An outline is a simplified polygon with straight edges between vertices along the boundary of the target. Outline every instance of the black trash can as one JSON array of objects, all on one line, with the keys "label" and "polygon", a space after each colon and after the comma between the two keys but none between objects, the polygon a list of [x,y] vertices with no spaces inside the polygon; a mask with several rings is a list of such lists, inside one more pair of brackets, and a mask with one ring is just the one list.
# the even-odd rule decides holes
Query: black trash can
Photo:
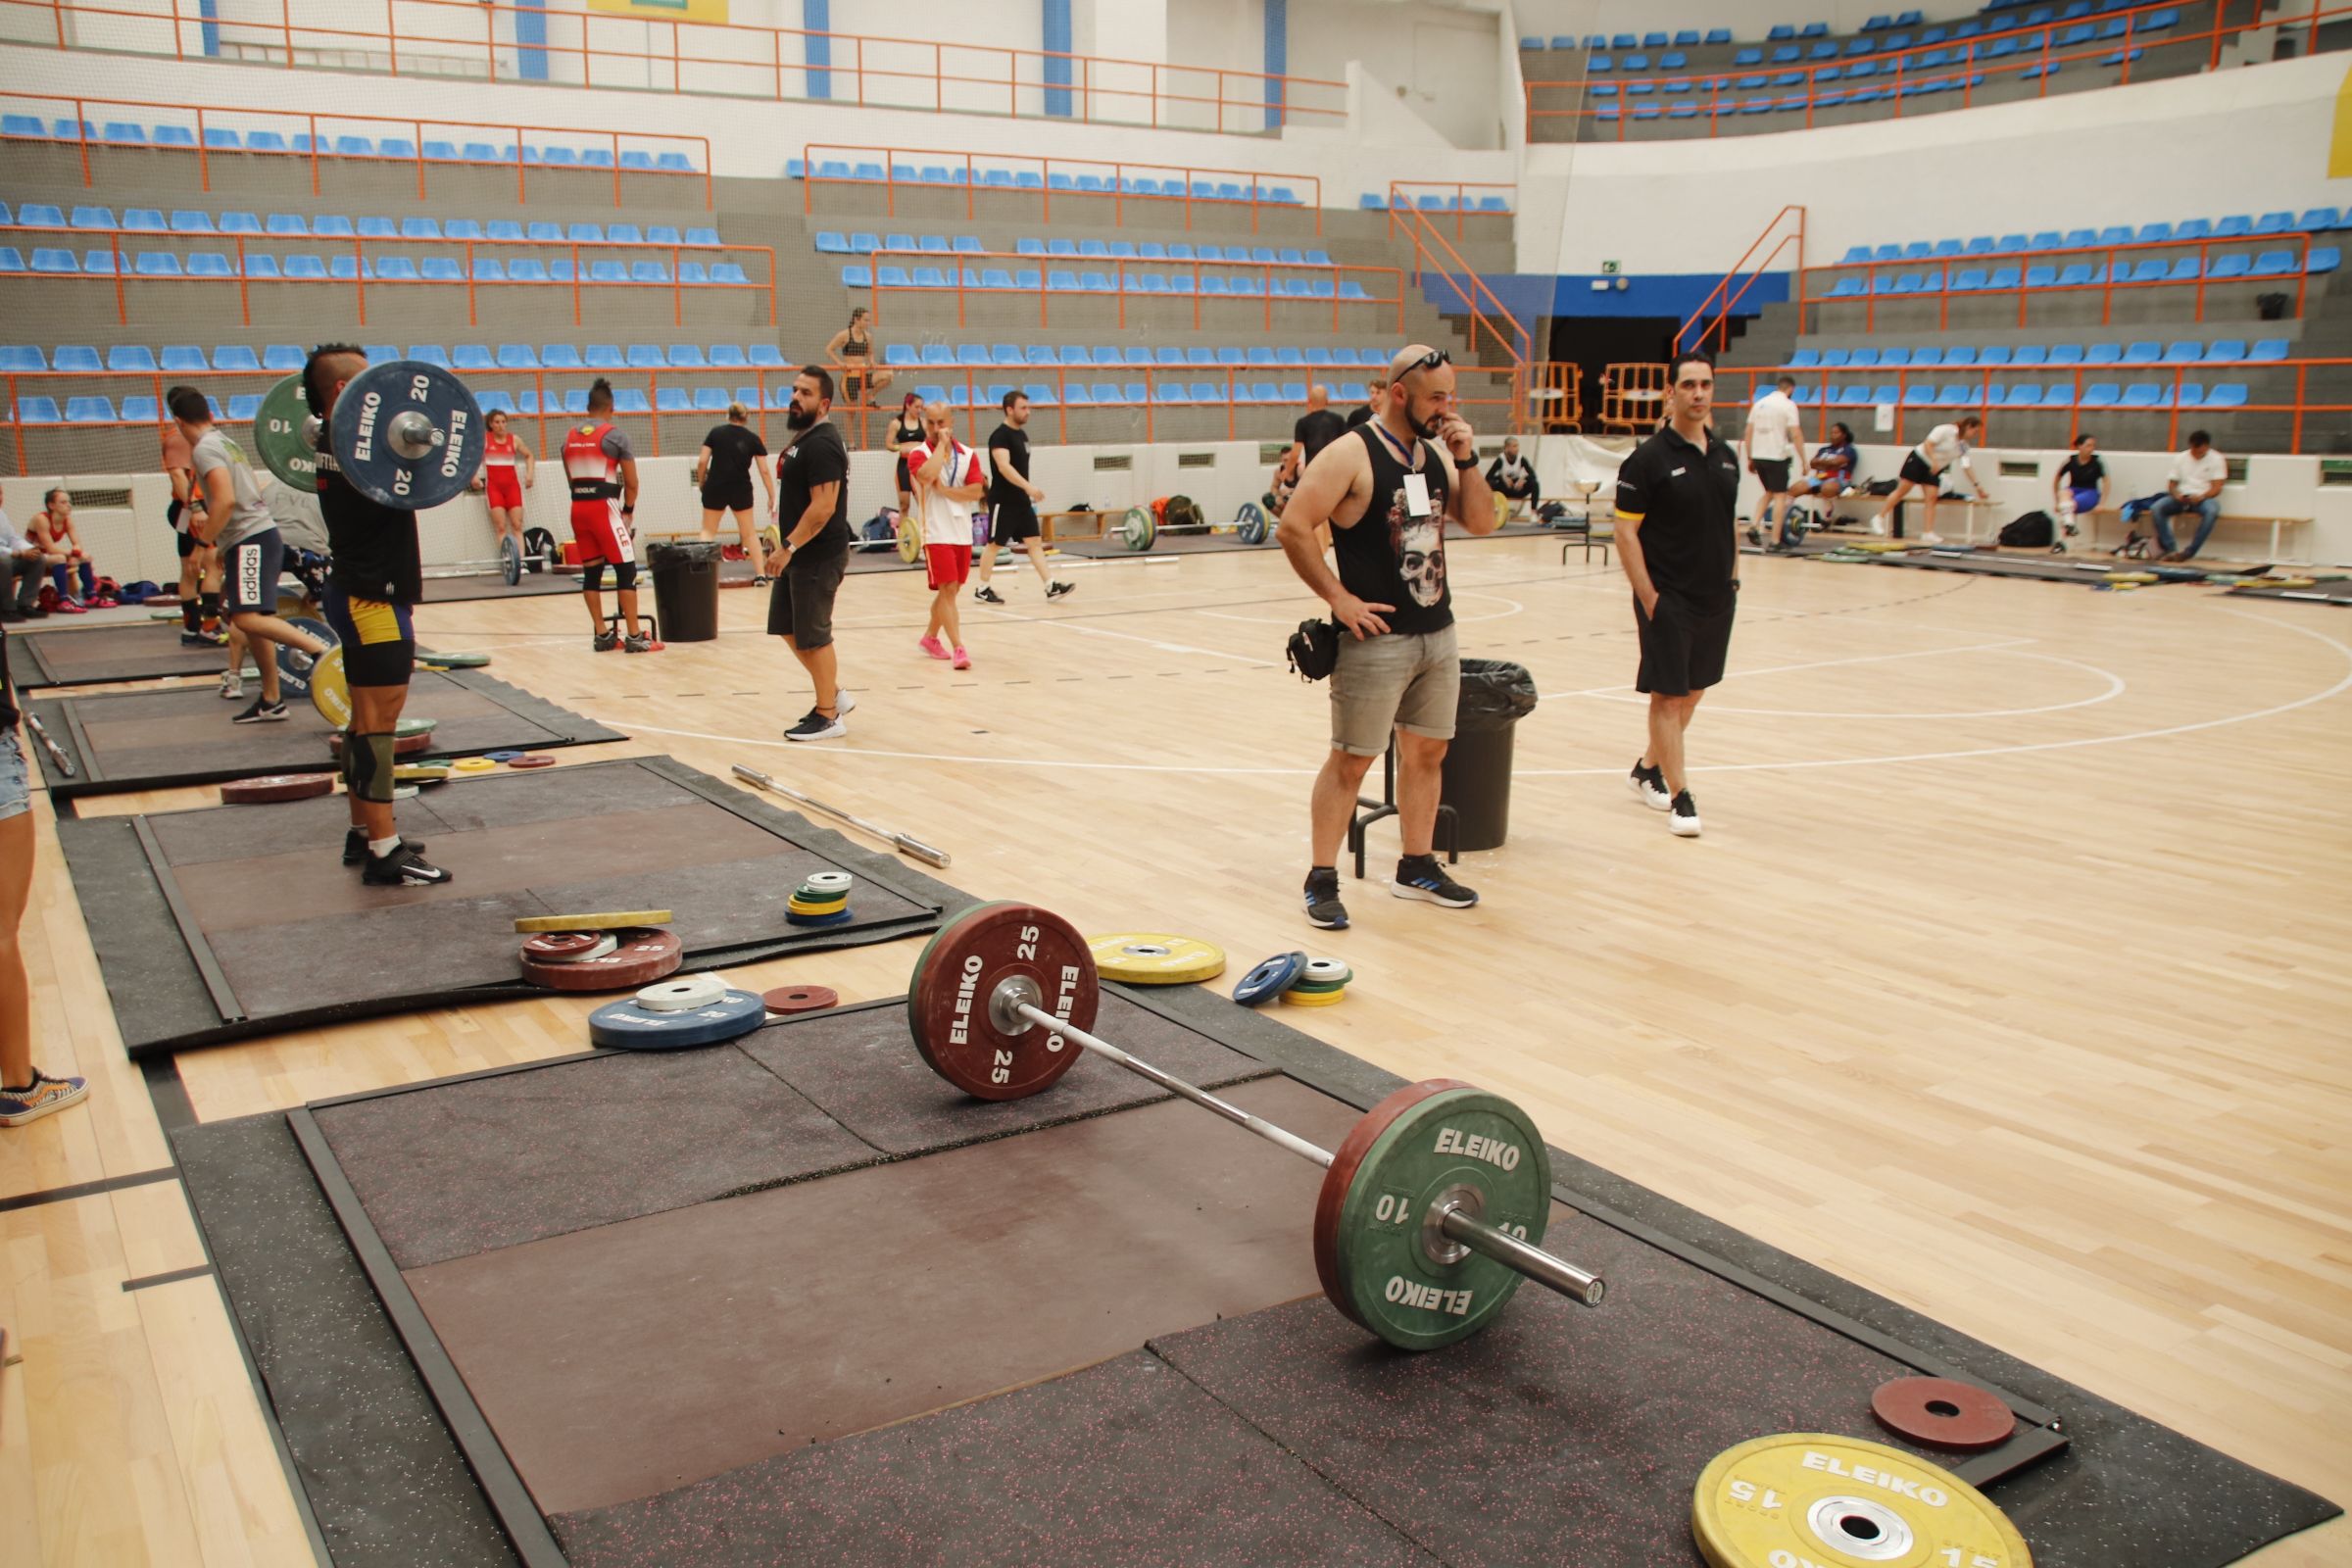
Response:
[{"label": "black trash can", "polygon": [[1466,852],[1494,849],[1506,840],[1516,722],[1535,708],[1538,694],[1528,668],[1508,661],[1463,659],[1455,734],[1443,763],[1443,803],[1453,809],[1457,849]]},{"label": "black trash can", "polygon": [[651,544],[647,553],[662,639],[666,643],[715,640],[718,635],[718,600],[723,549],[717,541],[677,543],[663,541]]}]

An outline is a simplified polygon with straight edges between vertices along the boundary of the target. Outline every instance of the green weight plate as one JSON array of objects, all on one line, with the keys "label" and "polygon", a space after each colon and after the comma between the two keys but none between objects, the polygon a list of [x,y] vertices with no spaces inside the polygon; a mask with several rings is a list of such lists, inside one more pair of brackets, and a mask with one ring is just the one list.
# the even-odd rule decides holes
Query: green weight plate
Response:
[{"label": "green weight plate", "polygon": [[264,398],[254,419],[254,439],[263,463],[275,477],[297,490],[316,494],[318,487],[317,452],[309,429],[311,415],[300,372],[280,379]]},{"label": "green weight plate", "polygon": [[417,666],[446,669],[486,667],[491,663],[491,655],[478,652],[435,652],[418,654],[416,661]]},{"label": "green weight plate", "polygon": [[1352,968],[1343,960],[1327,957],[1315,957],[1309,959],[1302,971],[1300,978],[1303,983],[1345,985],[1353,979]]},{"label": "green weight plate", "polygon": [[1138,506],[1129,509],[1123,516],[1120,526],[1120,537],[1131,551],[1142,552],[1150,550],[1156,536],[1157,525],[1149,508]]},{"label": "green weight plate", "polygon": [[1346,989],[1347,981],[1306,981],[1302,980],[1288,988],[1289,992],[1308,994],[1310,995],[1336,993]]},{"label": "green weight plate", "polygon": [[1701,1555],[1712,1568],[1791,1568],[1795,1565],[1897,1565],[1901,1568],[2032,1568],[2028,1544],[1999,1508],[1975,1488],[1941,1467],[1883,1444],[1830,1435],[1797,1433],[1761,1437],[1730,1447],[1707,1464],[1693,1487],[1690,1529]]},{"label": "green weight plate", "polygon": [[396,721],[395,736],[399,738],[431,734],[437,726],[437,719],[418,717],[403,717]]},{"label": "green weight plate", "polygon": [[1524,1111],[1498,1096],[1448,1080],[1435,1080],[1402,1088],[1369,1111],[1342,1144],[1318,1196],[1313,1232],[1317,1270],[1327,1296],[1344,1313],[1400,1349],[1429,1349],[1466,1338],[1492,1323],[1522,1281],[1515,1271],[1446,1240],[1430,1221],[1434,1205],[1451,1197],[1468,1212],[1533,1245],[1540,1245],[1549,1215],[1550,1178],[1546,1147]]}]

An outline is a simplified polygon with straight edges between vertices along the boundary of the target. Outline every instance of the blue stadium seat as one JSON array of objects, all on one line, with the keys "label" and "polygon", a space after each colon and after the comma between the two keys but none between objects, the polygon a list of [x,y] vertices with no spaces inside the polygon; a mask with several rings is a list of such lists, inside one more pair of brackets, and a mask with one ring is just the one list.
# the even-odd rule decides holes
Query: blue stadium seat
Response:
[{"label": "blue stadium seat", "polygon": [[617,344],[589,344],[581,352],[581,361],[585,368],[599,369],[620,369],[626,368],[627,363],[625,353]]},{"label": "blue stadium seat", "polygon": [[2121,344],[2109,342],[2088,344],[2084,347],[2082,364],[2091,367],[2110,367],[2122,364],[2124,351]]},{"label": "blue stadium seat", "polygon": [[114,423],[118,418],[111,399],[103,396],[68,397],[65,409],[64,423]]}]

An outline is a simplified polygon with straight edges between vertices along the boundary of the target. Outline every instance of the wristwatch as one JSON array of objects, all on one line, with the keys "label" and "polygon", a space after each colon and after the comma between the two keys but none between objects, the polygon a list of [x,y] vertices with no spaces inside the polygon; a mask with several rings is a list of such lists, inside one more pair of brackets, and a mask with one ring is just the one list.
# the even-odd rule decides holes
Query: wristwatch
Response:
[{"label": "wristwatch", "polygon": [[1475,454],[1467,459],[1455,458],[1454,463],[1455,471],[1465,471],[1477,467],[1479,461]]}]

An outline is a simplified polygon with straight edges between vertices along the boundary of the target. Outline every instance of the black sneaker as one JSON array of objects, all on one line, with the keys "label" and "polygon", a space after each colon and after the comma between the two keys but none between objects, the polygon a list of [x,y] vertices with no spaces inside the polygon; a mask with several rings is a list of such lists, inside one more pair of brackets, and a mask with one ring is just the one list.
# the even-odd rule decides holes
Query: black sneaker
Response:
[{"label": "black sneaker", "polygon": [[609,628],[595,634],[593,641],[593,650],[599,653],[612,651],[620,647],[620,638],[618,633]]},{"label": "black sneaker", "polygon": [[1760,549],[1764,548],[1764,542],[1760,526],[1751,525],[1744,530],[1746,541],[1751,548]]},{"label": "black sneaker", "polygon": [[847,735],[847,726],[839,715],[828,717],[813,708],[803,719],[783,732],[788,741],[805,742],[823,740]]},{"label": "black sneaker", "polygon": [[1670,829],[1675,836],[1693,838],[1700,836],[1701,822],[1690,791],[1687,788],[1673,797]]},{"label": "black sneaker", "polygon": [[1480,900],[1475,892],[1455,882],[1446,874],[1434,855],[1400,858],[1392,887],[1393,895],[1399,898],[1416,899],[1454,908],[1473,906]]},{"label": "black sneaker", "polygon": [[1664,786],[1662,772],[1657,766],[1644,764],[1638,760],[1628,776],[1628,788],[1643,804],[1653,809],[1666,810],[1670,806],[1670,798]]},{"label": "black sneaker", "polygon": [[[365,864],[368,857],[368,841],[364,829],[348,829],[341,859],[346,866],[357,866]],[[420,841],[409,841],[404,838],[401,842],[409,848],[421,852],[425,846]]]},{"label": "black sneaker", "polygon": [[1313,867],[1304,883],[1303,896],[1306,915],[1311,924],[1324,929],[1348,929],[1349,920],[1340,897],[1340,883],[1337,868]]},{"label": "black sneaker", "polygon": [[289,716],[287,707],[282,701],[272,704],[258,695],[252,704],[231,718],[231,723],[249,724],[285,721]]},{"label": "black sneaker", "polygon": [[991,585],[984,584],[975,589],[973,596],[975,602],[1002,607],[1006,602],[994,589]]},{"label": "black sneaker", "polygon": [[1045,597],[1049,602],[1065,596],[1074,591],[1075,584],[1065,581],[1056,580],[1049,583]]},{"label": "black sneaker", "polygon": [[448,884],[454,879],[450,872],[432,865],[423,858],[420,846],[402,841],[384,856],[368,855],[363,870],[364,883],[373,886],[427,886]]},{"label": "black sneaker", "polygon": [[642,634],[631,634],[624,639],[623,647],[625,652],[631,654],[651,653],[655,647],[651,636]]}]

